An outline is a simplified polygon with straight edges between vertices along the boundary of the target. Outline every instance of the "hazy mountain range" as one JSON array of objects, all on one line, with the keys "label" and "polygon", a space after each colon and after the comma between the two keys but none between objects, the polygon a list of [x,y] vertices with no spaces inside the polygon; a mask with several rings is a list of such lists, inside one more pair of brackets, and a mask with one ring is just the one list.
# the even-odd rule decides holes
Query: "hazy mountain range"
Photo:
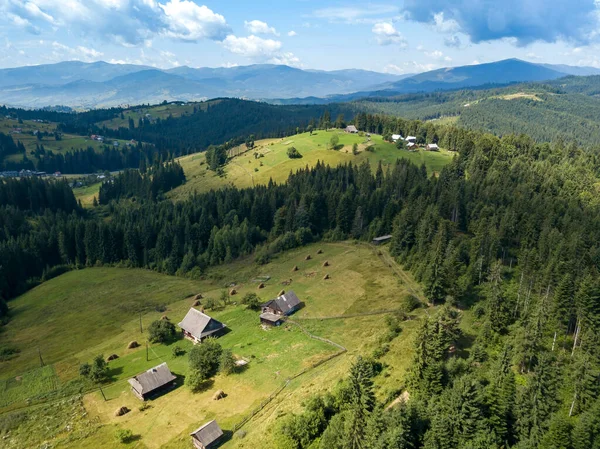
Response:
[{"label": "hazy mountain range", "polygon": [[78,108],[88,108],[178,100],[188,101],[219,97],[235,97],[280,102],[314,103],[345,100],[366,96],[445,90],[487,85],[500,85],[518,82],[551,80],[570,75],[586,76],[600,73],[600,69],[559,65],[537,64],[512,59],[491,63],[441,69],[414,75],[394,75],[355,69],[331,71],[304,70],[283,65],[262,64],[227,68],[199,68],[181,67],[165,70],[139,65],[111,64],[104,62],[87,63],[72,61],[47,65],[31,66],[0,70],[0,103],[13,106],[36,107],[63,105]]}]

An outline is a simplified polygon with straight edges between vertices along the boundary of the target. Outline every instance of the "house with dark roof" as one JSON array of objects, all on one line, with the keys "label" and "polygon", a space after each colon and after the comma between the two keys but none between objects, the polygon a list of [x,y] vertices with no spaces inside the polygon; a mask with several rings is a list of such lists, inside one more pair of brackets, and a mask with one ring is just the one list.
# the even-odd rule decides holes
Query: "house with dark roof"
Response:
[{"label": "house with dark roof", "polygon": [[165,390],[173,385],[173,383],[176,379],[176,376],[172,374],[167,365],[167,363],[162,363],[162,364],[150,369],[143,373],[139,374],[128,380],[128,381],[135,396],[144,401],[150,396]]},{"label": "house with dark roof", "polygon": [[209,449],[215,446],[215,443],[223,436],[223,432],[215,420],[212,420],[194,431],[190,435],[192,439],[193,444],[196,449]]},{"label": "house with dark roof", "polygon": [[280,325],[284,317],[289,315],[299,309],[301,303],[299,299],[293,291],[289,291],[272,300],[262,305],[262,314],[260,315],[260,319],[263,324],[270,325]]},{"label": "house with dark roof", "polygon": [[184,337],[191,340],[195,343],[199,343],[205,338],[210,336],[217,337],[227,326],[194,308],[190,308],[190,309],[182,321],[177,325],[182,329]]}]

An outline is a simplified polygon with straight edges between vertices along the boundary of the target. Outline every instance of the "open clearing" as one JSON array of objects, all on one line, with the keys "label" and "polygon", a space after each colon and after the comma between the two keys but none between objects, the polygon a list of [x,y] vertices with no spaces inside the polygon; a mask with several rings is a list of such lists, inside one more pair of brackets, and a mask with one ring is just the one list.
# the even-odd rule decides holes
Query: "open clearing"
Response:
[{"label": "open clearing", "polygon": [[[16,358],[0,364],[0,387],[11,388],[12,408],[26,405],[33,387],[38,397],[76,382],[78,365],[99,353],[120,355],[110,363],[111,384],[104,387],[106,403],[99,392],[86,393],[81,399],[64,399],[52,406],[43,404],[18,412],[0,414],[0,430],[16,417],[25,420],[6,440],[9,447],[38,446],[42,441],[30,441],[33,435],[46,435],[49,442],[72,448],[105,447],[113,445],[116,428],[130,429],[139,438],[129,447],[144,448],[180,448],[189,445],[188,431],[214,417],[228,431],[289,377],[336,352],[337,348],[310,338],[292,324],[265,331],[260,327],[257,313],[236,304],[246,292],[257,292],[263,301],[274,297],[282,289],[293,289],[305,304],[292,318],[314,334],[328,338],[346,347],[349,351],[293,380],[283,392],[244,427],[246,439],[234,438],[224,444],[225,448],[273,447],[274,420],[281,416],[300,409],[302,401],[312,394],[326,391],[345,375],[356,355],[372,353],[387,330],[383,314],[351,318],[320,320],[335,315],[350,315],[402,307],[418,286],[408,275],[398,276],[369,245],[346,242],[312,245],[282,254],[268,265],[258,266],[248,259],[208,270],[203,280],[194,281],[141,270],[118,268],[89,268],[64,274],[39,286],[10,303],[15,314],[2,336],[3,344],[22,350]],[[222,345],[250,362],[245,371],[226,377],[219,375],[205,392],[193,394],[184,385],[152,401],[145,411],[138,410],[140,403],[129,391],[126,379],[164,361],[182,381],[187,373],[187,356],[174,358],[171,347],[177,345],[188,350],[192,343],[183,340],[167,345],[150,345],[147,362],[144,335],[139,331],[140,311],[143,326],[165,314],[176,324],[191,306],[191,294],[200,293],[217,300],[225,288],[235,283],[238,294],[232,297],[230,305],[207,313],[228,325],[231,331],[218,340]],[[381,401],[394,396],[412,356],[412,342],[424,309],[417,309],[402,326],[402,333],[389,344],[391,349],[381,360],[389,366],[375,380]],[[48,407],[56,407],[56,415],[69,415],[70,431],[59,426],[53,431],[36,430],[36,418],[48,413]],[[212,393],[220,388],[229,396],[219,401],[212,401]],[[124,405],[133,411],[121,417],[114,417],[114,411]],[[124,349],[131,340],[138,340],[143,346],[132,350]],[[258,289],[258,277],[270,276],[264,289]],[[38,346],[47,365],[39,369]],[[41,386],[37,380],[44,371],[46,381]],[[326,259],[331,266],[322,267]],[[331,280],[322,280],[329,273]]]},{"label": "open clearing", "polygon": [[[285,182],[290,173],[302,168],[313,166],[319,161],[332,166],[347,163],[359,164],[368,159],[374,171],[380,161],[385,166],[393,163],[399,158],[405,158],[418,165],[425,164],[430,174],[441,170],[453,158],[453,153],[443,149],[438,152],[399,150],[393,143],[385,142],[380,135],[371,135],[370,140],[365,136],[357,134],[349,134],[336,129],[326,131],[320,130],[311,134],[304,133],[279,139],[269,139],[257,141],[253,150],[246,151],[245,144],[230,151],[232,157],[225,167],[225,177],[220,177],[214,172],[207,169],[204,152],[178,158],[186,174],[187,182],[170,193],[170,197],[179,199],[186,198],[190,193],[207,191],[229,185],[240,187],[248,187],[258,184],[267,184],[270,179],[279,183]],[[329,141],[333,135],[338,135],[340,150],[327,150]],[[286,155],[289,147],[295,147],[303,158],[291,159]],[[355,142],[359,148],[359,154],[353,156],[352,147]],[[373,146],[375,151],[365,151],[368,146]],[[255,158],[255,153],[263,156]]]}]

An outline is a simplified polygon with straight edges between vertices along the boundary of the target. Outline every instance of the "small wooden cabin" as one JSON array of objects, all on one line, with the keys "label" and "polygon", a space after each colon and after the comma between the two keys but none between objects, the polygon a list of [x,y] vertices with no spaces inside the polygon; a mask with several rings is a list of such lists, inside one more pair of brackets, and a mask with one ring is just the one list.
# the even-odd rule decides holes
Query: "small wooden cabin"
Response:
[{"label": "small wooden cabin", "polygon": [[145,372],[135,376],[128,380],[133,394],[141,400],[144,401],[150,396],[154,395],[171,387],[176,379],[176,376],[172,374],[167,365],[167,363],[162,363],[162,364],[150,369]]},{"label": "small wooden cabin", "polygon": [[217,337],[227,326],[194,308],[190,308],[190,309],[182,321],[177,325],[182,329],[184,337],[196,343],[200,342],[205,338],[211,336]]},{"label": "small wooden cabin", "polygon": [[192,439],[193,446],[197,449],[209,449],[214,447],[223,434],[223,432],[215,420],[212,420],[194,431],[190,435]]},{"label": "small wooden cabin", "polygon": [[385,243],[391,239],[392,237],[392,235],[386,235],[378,237],[377,237],[372,240],[373,245],[377,245]]},{"label": "small wooden cabin", "polygon": [[300,308],[301,303],[296,294],[292,291],[288,291],[262,305],[262,313],[260,316],[261,323],[266,325],[277,326],[283,322],[283,318],[293,313]]}]

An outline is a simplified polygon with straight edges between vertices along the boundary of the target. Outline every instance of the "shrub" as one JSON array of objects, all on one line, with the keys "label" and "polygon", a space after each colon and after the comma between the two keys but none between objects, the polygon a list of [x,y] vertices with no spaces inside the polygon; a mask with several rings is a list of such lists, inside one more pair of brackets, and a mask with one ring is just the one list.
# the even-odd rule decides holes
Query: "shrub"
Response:
[{"label": "shrub", "polygon": [[235,364],[235,360],[231,351],[231,350],[227,349],[222,351],[219,361],[219,370],[222,374],[227,375],[232,374],[235,370],[236,365]]},{"label": "shrub", "polygon": [[328,147],[329,149],[336,150],[338,149],[339,142],[339,138],[337,135],[333,135],[330,139],[330,141]]},{"label": "shrub", "polygon": [[124,444],[128,443],[133,440],[133,435],[131,430],[127,429],[118,429],[115,433],[115,437],[118,442]]},{"label": "shrub", "polygon": [[12,358],[16,357],[16,356],[20,351],[19,349],[11,347],[2,347],[4,348],[0,348],[0,362],[6,361]]},{"label": "shrub", "polygon": [[208,378],[205,373],[200,370],[191,370],[185,378],[185,382],[192,392],[198,392],[202,390],[207,386],[206,382]]},{"label": "shrub", "polygon": [[149,341],[154,342],[161,343],[165,343],[173,340],[175,336],[176,332],[175,326],[170,321],[166,320],[157,320],[152,322],[148,328],[149,337]]},{"label": "shrub", "polygon": [[219,343],[213,338],[207,338],[203,343],[192,348],[189,353],[189,365],[191,371],[198,371],[198,375],[205,380],[216,374],[219,368],[221,353],[222,355],[223,350]]},{"label": "shrub", "polygon": [[101,382],[107,379],[108,375],[108,364],[102,354],[96,356],[93,360],[91,364],[86,362],[86,363],[80,365],[79,370],[80,375],[91,380],[95,382]]},{"label": "shrub", "polygon": [[292,146],[287,149],[287,154],[290,159],[302,158],[302,156],[296,148]]},{"label": "shrub", "polygon": [[260,310],[260,307],[262,302],[261,300],[256,293],[248,293],[242,298],[241,303],[247,306],[248,309],[253,310]]},{"label": "shrub", "polygon": [[178,357],[184,355],[186,351],[178,346],[174,346],[172,349],[172,353],[174,357]]}]

